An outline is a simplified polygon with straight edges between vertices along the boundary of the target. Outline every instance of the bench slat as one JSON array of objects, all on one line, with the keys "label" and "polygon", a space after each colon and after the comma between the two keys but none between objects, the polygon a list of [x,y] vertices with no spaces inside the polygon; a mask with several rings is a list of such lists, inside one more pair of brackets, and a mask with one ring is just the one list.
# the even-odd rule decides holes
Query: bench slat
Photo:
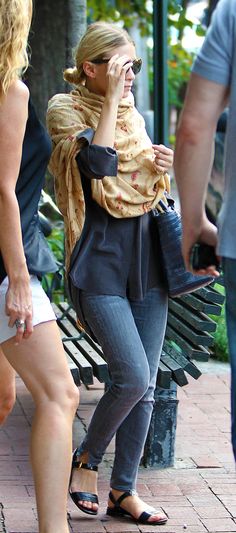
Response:
[{"label": "bench slat", "polygon": [[186,356],[190,357],[190,359],[195,359],[201,361],[207,361],[209,357],[210,354],[208,350],[202,346],[195,346],[190,342],[186,340],[182,337],[172,328],[167,324],[166,333],[167,338],[174,341],[183,351]]},{"label": "bench slat", "polygon": [[178,385],[182,387],[188,383],[186,376],[182,367],[168,355],[163,352],[162,357],[162,362],[171,370],[172,374],[172,378]]},{"label": "bench slat", "polygon": [[[77,349],[81,352],[84,357],[90,364],[94,375],[101,383],[105,382],[109,382],[109,374],[107,364],[104,359],[100,354],[102,354],[101,350],[95,350],[93,346],[91,346],[90,337],[86,334],[82,332],[82,334],[70,321],[70,311],[66,318],[60,319],[59,317],[58,322],[59,326],[69,338],[73,336],[73,342]],[[62,312],[68,311],[66,305],[59,304]],[[78,355],[73,354],[73,357],[78,357]],[[67,353],[69,353],[69,350],[67,346]],[[66,346],[66,341],[64,341],[64,345]],[[93,381],[89,383],[90,385]],[[87,338],[89,341],[88,343]]]},{"label": "bench slat", "polygon": [[206,301],[209,302],[213,302],[214,304],[218,304],[222,305],[224,303],[224,299],[225,299],[224,295],[219,292],[212,287],[208,287],[210,288],[201,288],[197,290],[198,295]]},{"label": "bench slat", "polygon": [[187,358],[182,354],[172,347],[165,342],[164,344],[164,348],[165,352],[173,358],[184,370],[185,371],[195,379],[197,379],[201,376],[201,372],[196,365]]},{"label": "bench slat", "polygon": [[210,346],[213,344],[214,340],[212,336],[207,332],[198,333],[193,327],[189,328],[184,322],[178,319],[178,318],[171,314],[169,314],[168,317],[168,324],[178,331],[180,333],[187,339],[191,341],[193,343],[198,345],[200,344],[206,346]]},{"label": "bench slat", "polygon": [[72,375],[73,380],[76,386],[79,387],[81,385],[81,381],[79,371],[79,369],[75,366],[71,367],[70,366],[70,371]]},{"label": "bench slat", "polygon": [[182,302],[178,302],[173,300],[169,300],[169,309],[174,315],[174,316],[183,318],[186,323],[192,325],[197,330],[211,332],[215,332],[217,325],[213,320],[204,313],[196,311],[193,313],[189,307]]},{"label": "bench slat", "polygon": [[204,312],[204,313],[213,315],[220,316],[221,312],[221,305],[209,303],[203,300],[199,299],[195,296],[192,294],[185,294],[180,297],[181,298],[176,298],[176,301],[183,301],[189,304],[189,306],[193,309],[195,309]]},{"label": "bench slat", "polygon": [[[86,385],[93,384],[93,372],[92,365],[88,362],[87,358],[83,355],[81,353],[76,346],[75,346],[70,338],[73,334],[78,337],[79,333],[75,328],[71,331],[69,321],[65,317],[62,321],[58,318],[57,322],[64,348],[67,354],[68,354],[79,370],[80,380]],[[56,304],[52,304],[55,313],[57,317],[61,316],[61,312]],[[69,336],[65,338],[68,333],[68,329],[70,331]]]},{"label": "bench slat", "polygon": [[87,341],[84,338],[79,341],[75,341],[75,343],[81,351],[86,357],[92,366],[94,375],[101,383],[108,383],[110,380],[107,364],[105,360],[95,351]]},{"label": "bench slat", "polygon": [[172,373],[170,369],[166,367],[166,366],[161,360],[159,364],[158,372],[157,377],[157,385],[165,389],[169,389],[170,387]]},{"label": "bench slat", "polygon": [[81,338],[84,338],[97,353],[99,355],[104,359],[104,356],[102,351],[100,347],[85,331],[80,328],[77,322],[75,310],[69,306],[69,305],[65,303],[60,303],[59,306],[63,312],[66,312],[69,319],[76,329],[81,332]]},{"label": "bench slat", "polygon": [[72,375],[74,381],[77,386],[80,386],[81,384],[82,378],[81,380],[80,372],[78,367],[72,360],[69,355],[67,355],[67,359],[69,368]]},{"label": "bench slat", "polygon": [[85,385],[92,385],[94,381],[93,380],[93,371],[92,366],[74,344],[70,341],[64,343],[64,348],[67,353],[74,362],[78,368],[79,368],[80,372],[81,379]]}]

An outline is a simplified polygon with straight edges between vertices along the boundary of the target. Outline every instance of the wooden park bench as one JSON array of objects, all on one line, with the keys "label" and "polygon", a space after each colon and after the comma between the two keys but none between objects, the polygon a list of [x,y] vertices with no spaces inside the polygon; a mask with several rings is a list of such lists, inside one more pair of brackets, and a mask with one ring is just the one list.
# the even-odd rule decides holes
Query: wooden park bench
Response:
[{"label": "wooden park bench", "polygon": [[[151,422],[143,456],[143,465],[148,466],[155,466],[161,468],[173,465],[175,437],[177,414],[177,386],[183,387],[188,384],[188,374],[197,380],[202,374],[195,362],[199,361],[207,361],[211,353],[210,349],[214,341],[213,334],[216,329],[216,322],[208,315],[220,315],[224,297],[212,285],[174,299],[169,298],[169,306],[167,326],[166,332],[157,379],[157,384],[155,392],[155,403]],[[108,384],[110,379],[107,365],[100,346],[91,339],[88,334],[81,330],[77,323],[75,311],[68,303],[63,302],[53,306],[57,316],[57,320],[65,350],[71,361],[71,371],[75,381],[78,385],[82,383],[86,386],[92,385],[95,377],[101,383]]]}]

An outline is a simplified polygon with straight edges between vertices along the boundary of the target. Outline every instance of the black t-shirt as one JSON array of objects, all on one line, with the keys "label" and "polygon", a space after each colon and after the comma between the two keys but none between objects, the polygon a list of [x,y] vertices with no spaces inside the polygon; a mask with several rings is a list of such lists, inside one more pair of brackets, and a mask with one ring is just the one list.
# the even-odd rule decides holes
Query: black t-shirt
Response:
[{"label": "black t-shirt", "polygon": [[[39,227],[38,212],[38,205],[45,177],[46,170],[51,153],[51,142],[46,130],[39,120],[36,114],[31,100],[29,100],[28,118],[26,128],[23,144],[21,164],[18,179],[16,185],[16,194],[19,205],[24,249],[28,268],[30,273],[38,275],[45,272],[45,265],[48,271],[55,272],[58,268],[54,258]],[[1,254],[0,255],[0,283],[6,277],[6,273]]]}]

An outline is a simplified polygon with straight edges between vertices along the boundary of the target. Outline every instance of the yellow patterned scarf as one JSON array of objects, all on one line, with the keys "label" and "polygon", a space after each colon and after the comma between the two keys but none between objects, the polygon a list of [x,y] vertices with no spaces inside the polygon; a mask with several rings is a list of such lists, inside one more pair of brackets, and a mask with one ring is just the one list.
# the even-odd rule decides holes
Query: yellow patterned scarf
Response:
[{"label": "yellow patterned scarf", "polygon": [[[115,218],[140,216],[154,208],[167,190],[169,193],[169,178],[167,174],[157,173],[153,165],[154,157],[151,141],[146,133],[144,119],[138,112],[134,105],[133,94],[121,100],[118,110],[114,146],[118,156],[118,172],[116,177],[106,176],[102,179],[91,179],[92,196],[95,201],[111,215]],[[53,142],[53,150],[50,162],[49,168],[55,179],[55,191],[57,203],[65,221],[67,268],[71,253],[83,229],[85,214],[84,198],[78,166],[75,158],[84,143],[84,139],[78,140],[77,135],[89,127],[96,130],[104,100],[103,97],[89,92],[84,86],[80,85],[69,94],[57,94],[49,101],[47,117],[47,126]]]}]

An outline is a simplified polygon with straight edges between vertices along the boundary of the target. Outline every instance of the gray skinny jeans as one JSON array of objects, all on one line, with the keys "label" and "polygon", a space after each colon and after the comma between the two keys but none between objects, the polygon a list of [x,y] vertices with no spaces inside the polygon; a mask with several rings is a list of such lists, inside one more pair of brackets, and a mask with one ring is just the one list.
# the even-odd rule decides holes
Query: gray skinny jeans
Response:
[{"label": "gray skinny jeans", "polygon": [[130,301],[126,298],[110,295],[97,295],[81,291],[80,301],[84,316],[102,348],[108,364],[111,380],[111,384],[97,405],[84,440],[78,451],[78,455],[84,452],[88,452],[88,462],[97,466],[101,461],[108,445],[115,434],[115,456],[111,479],[111,487],[120,491],[135,490],[138,469],[150,422],[153,407],[157,373],[166,326],[168,300],[166,290],[159,288],[150,289],[142,301]]}]

